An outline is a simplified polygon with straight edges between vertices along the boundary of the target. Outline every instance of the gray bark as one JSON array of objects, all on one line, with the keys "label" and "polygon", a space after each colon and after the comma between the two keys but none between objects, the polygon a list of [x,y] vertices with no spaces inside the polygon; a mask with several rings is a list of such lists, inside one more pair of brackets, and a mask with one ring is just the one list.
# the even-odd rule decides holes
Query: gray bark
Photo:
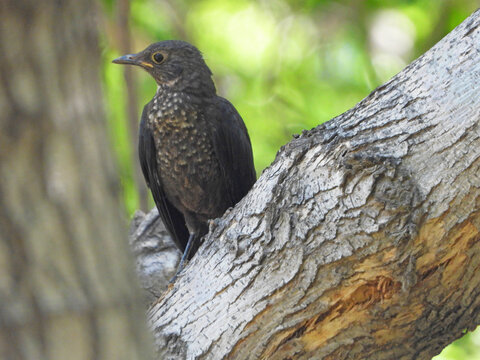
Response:
[{"label": "gray bark", "polygon": [[145,305],[149,305],[159,298],[166,289],[170,280],[175,274],[181,255],[180,251],[176,246],[168,234],[159,217],[157,209],[156,208],[146,215],[140,211],[136,212],[132,221],[130,233],[130,246],[136,260],[136,269],[143,291],[143,299]]},{"label": "gray bark", "polygon": [[0,5],[0,311],[0,359],[66,360],[90,359],[148,359],[151,355],[150,340],[141,303],[126,234],[126,225],[119,201],[118,175],[113,164],[104,117],[99,73],[100,63],[94,1],[65,1],[1,0]]},{"label": "gray bark", "polygon": [[[251,192],[232,210],[213,222],[202,246],[182,275],[149,310],[149,319],[155,335],[159,358],[182,359],[429,359],[467,329],[472,330],[480,321],[479,273],[480,259],[480,90],[480,14],[478,10],[429,51],[346,113],[297,137],[280,150],[274,163],[264,171]],[[149,239],[136,238],[140,243]]]}]

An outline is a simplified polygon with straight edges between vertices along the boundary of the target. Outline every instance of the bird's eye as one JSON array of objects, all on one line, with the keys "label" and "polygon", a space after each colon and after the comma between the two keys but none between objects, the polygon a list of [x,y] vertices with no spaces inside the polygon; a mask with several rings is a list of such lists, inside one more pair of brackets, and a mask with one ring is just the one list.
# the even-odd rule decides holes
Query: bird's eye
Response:
[{"label": "bird's eye", "polygon": [[159,64],[164,61],[165,58],[163,54],[159,52],[157,52],[152,55],[152,59],[155,63]]}]

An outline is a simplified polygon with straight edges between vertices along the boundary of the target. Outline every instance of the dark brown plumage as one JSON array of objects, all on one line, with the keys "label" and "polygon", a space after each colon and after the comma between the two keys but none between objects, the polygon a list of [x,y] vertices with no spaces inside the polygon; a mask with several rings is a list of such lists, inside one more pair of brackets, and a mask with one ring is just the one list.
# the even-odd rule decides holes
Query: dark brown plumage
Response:
[{"label": "dark brown plumage", "polygon": [[192,257],[198,247],[200,238],[208,231],[207,220],[219,217],[230,207],[234,206],[249,191],[256,179],[250,141],[247,130],[240,115],[229,101],[217,95],[210,71],[198,50],[187,42],[170,40],[154,43],[138,54],[126,55],[114,60],[115,63],[138,65],[148,71],[159,85],[154,97],[144,108],[141,119],[139,138],[139,153],[142,170],[147,183],[151,190],[160,215],[168,231],[184,254],[179,272],[184,260]]}]

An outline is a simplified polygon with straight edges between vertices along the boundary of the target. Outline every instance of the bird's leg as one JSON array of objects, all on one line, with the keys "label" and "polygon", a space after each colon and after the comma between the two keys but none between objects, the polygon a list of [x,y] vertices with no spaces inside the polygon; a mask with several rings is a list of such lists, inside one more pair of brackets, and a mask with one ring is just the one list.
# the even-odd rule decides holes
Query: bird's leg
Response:
[{"label": "bird's leg", "polygon": [[194,243],[196,238],[196,234],[194,233],[190,233],[186,248],[185,249],[180,261],[176,274],[174,275],[170,281],[170,283],[173,283],[184,268],[192,248],[193,243]]},{"label": "bird's leg", "polygon": [[177,274],[181,272],[183,269],[191,251],[193,244],[194,243],[196,238],[196,234],[195,233],[191,233],[188,240],[187,245],[181,259],[177,270]]}]

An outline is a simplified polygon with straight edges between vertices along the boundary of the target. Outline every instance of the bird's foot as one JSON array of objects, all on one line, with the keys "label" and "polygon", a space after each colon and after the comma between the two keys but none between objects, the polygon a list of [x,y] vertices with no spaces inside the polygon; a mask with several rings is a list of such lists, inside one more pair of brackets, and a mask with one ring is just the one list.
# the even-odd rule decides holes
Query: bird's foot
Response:
[{"label": "bird's foot", "polygon": [[188,261],[186,260],[182,261],[181,261],[177,270],[174,276],[170,279],[169,284],[169,285],[173,284],[176,280],[177,278],[180,274],[185,268],[188,264]]},{"label": "bird's foot", "polygon": [[181,273],[188,263],[188,259],[190,252],[190,251],[195,240],[195,234],[191,233],[193,234],[190,234],[188,242],[184,252],[182,256],[176,273],[173,277],[169,282],[171,284],[175,281],[180,273]]}]

